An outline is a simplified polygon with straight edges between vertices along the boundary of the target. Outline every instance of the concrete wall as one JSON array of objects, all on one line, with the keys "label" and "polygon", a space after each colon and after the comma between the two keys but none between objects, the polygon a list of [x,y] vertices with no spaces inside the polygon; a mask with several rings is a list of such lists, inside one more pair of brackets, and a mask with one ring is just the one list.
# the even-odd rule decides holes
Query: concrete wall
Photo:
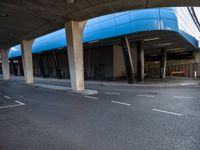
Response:
[{"label": "concrete wall", "polygon": [[113,78],[116,79],[122,78],[126,77],[126,73],[124,59],[122,49],[122,47],[117,45],[113,45]]},{"label": "concrete wall", "polygon": [[[200,77],[200,63],[198,58],[194,59],[186,60],[177,60],[167,61],[167,66],[166,75],[169,77],[173,76],[178,77],[194,77],[194,73],[196,70],[198,76]],[[145,65],[145,67],[147,71],[151,78],[152,77],[159,77],[160,73],[160,62],[146,62]],[[175,72],[179,72],[180,73],[175,73]]]},{"label": "concrete wall", "polygon": [[[99,80],[111,80],[126,79],[126,73],[123,54],[122,47],[119,45],[112,45],[110,46],[99,47],[93,48],[89,48],[84,50],[84,61],[85,75],[86,79]],[[197,71],[197,76],[200,76],[200,64],[199,53],[194,53],[193,59],[183,60],[179,60],[167,61],[167,68],[166,73],[168,77],[173,75],[174,76],[190,77],[194,77],[194,71]],[[53,59],[52,52],[51,51],[47,51],[40,54],[43,62],[45,71],[48,77],[56,78],[57,76],[55,67]],[[56,50],[56,54],[58,59],[62,74],[63,78],[69,78],[69,68],[67,56],[67,52],[66,48],[61,50]],[[149,74],[150,77],[160,77],[160,61],[154,62],[149,62],[145,61],[145,72]],[[137,51],[135,45],[131,45],[131,52],[135,73],[137,73]],[[41,76],[39,65],[36,55],[34,53],[33,58],[34,76]],[[185,72],[181,74],[172,74],[172,72],[181,72]],[[12,65],[11,67],[11,74],[12,72]],[[19,61],[14,61],[17,62]],[[19,68],[18,71],[19,73]]]},{"label": "concrete wall", "polygon": [[[106,46],[108,47],[91,48],[90,51],[90,66],[85,66],[85,68],[91,67],[90,68],[90,73],[89,75],[91,79],[98,80],[102,80],[106,79],[108,80],[112,80],[113,76],[113,50],[112,46]],[[86,60],[89,58],[85,57]]]}]

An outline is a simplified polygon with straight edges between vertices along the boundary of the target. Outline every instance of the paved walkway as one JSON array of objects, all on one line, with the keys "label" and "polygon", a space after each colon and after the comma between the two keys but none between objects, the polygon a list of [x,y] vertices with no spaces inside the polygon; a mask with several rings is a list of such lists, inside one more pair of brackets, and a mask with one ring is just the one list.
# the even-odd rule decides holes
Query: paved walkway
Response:
[{"label": "paved walkway", "polygon": [[[200,85],[200,79],[188,78],[169,78],[167,79],[148,79],[143,83],[128,84],[126,81],[85,81],[86,85],[91,85],[91,84],[95,85],[114,86],[122,86],[141,87],[167,87],[186,86],[196,86]],[[35,77],[34,79],[35,83],[40,84],[47,84],[57,86],[63,86],[61,87],[60,88],[63,89],[70,90],[70,80],[66,79],[62,79],[48,78],[43,78]],[[12,76],[11,79],[14,80],[23,80],[23,77],[18,77]],[[59,87],[56,88],[58,88],[59,90]]]}]

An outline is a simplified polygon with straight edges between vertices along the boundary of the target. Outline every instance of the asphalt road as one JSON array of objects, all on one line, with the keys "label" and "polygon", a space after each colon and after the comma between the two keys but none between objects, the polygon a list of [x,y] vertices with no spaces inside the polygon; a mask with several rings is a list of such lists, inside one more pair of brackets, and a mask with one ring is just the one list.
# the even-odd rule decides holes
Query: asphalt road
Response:
[{"label": "asphalt road", "polygon": [[157,88],[108,86],[92,85],[86,87],[97,90],[99,93],[95,95],[89,96],[40,88],[33,87],[25,85],[20,81],[12,82],[0,81],[0,150],[200,150],[200,95],[199,88],[194,87]]}]

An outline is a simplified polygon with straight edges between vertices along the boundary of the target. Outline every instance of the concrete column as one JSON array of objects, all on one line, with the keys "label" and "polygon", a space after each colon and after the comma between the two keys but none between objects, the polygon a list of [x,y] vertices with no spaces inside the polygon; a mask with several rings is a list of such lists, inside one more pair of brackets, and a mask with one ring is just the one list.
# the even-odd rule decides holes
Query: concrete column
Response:
[{"label": "concrete column", "polygon": [[10,78],[10,69],[8,55],[9,49],[1,49],[1,54],[2,66],[3,76],[4,80],[9,80]]},{"label": "concrete column", "polygon": [[194,61],[197,65],[197,66],[196,70],[193,70],[197,72],[196,73],[197,77],[200,77],[200,52],[198,51],[196,52],[194,52],[193,56],[194,54]]},{"label": "concrete column", "polygon": [[167,57],[167,52],[165,48],[162,48],[161,51],[161,55],[160,68],[160,78],[165,79],[166,77],[166,71]]},{"label": "concrete column", "polygon": [[142,46],[142,41],[138,41],[136,42],[137,44],[137,57],[138,63],[137,61],[138,67],[137,66],[138,72],[137,70],[138,73],[138,78],[139,82],[144,82],[144,50]]},{"label": "concrete column", "polygon": [[128,81],[129,84],[133,84],[135,81],[135,75],[134,70],[133,63],[131,55],[129,42],[127,37],[122,37],[121,40],[123,52],[124,59],[126,70]]},{"label": "concrete column", "polygon": [[81,91],[85,89],[84,80],[84,75],[83,56],[83,43],[82,39],[83,35],[83,30],[86,23],[85,21],[83,22],[70,21],[65,24],[66,34],[67,40],[67,44],[68,58],[69,62],[70,74],[72,90],[75,91]]},{"label": "concrete column", "polygon": [[32,45],[34,41],[35,40],[23,40],[21,43],[22,56],[23,66],[25,81],[25,83],[30,84],[34,82],[33,79],[33,66],[32,51]]}]

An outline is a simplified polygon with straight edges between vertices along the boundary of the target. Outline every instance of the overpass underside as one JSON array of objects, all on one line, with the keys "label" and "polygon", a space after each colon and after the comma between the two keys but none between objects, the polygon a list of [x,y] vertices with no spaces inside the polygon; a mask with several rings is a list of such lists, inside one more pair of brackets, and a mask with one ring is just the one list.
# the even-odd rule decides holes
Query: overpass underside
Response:
[{"label": "overpass underside", "polygon": [[[110,13],[134,9],[174,6],[200,6],[199,0],[182,1],[178,0],[168,0],[164,1],[156,0],[144,0],[140,1],[126,0],[112,0],[106,1],[102,0],[96,1],[92,1],[84,0],[71,2],[65,1],[41,0],[34,1],[32,0],[12,1],[2,0],[0,4],[2,7],[0,15],[2,23],[0,25],[0,37],[4,37],[0,41],[0,46],[6,55],[8,48],[19,43],[21,44],[22,52],[22,61],[25,79],[25,83],[33,83],[32,47],[35,38],[61,28],[65,26],[67,41],[67,47],[71,81],[73,90],[78,91],[84,90],[84,78],[83,55],[83,31],[85,24],[85,20],[94,17]],[[121,42],[127,76],[130,83],[134,82],[135,74],[133,61],[131,55],[131,44],[128,37],[121,37],[120,42]],[[139,65],[137,69],[140,81],[144,81],[144,53],[143,40],[137,41],[138,63]],[[165,74],[167,50],[165,46],[177,45],[172,43],[163,43],[154,45],[162,49],[161,75],[164,79]],[[8,69],[4,69],[8,66],[8,58],[3,57],[2,62],[3,66],[4,78],[9,80]],[[54,60],[58,67],[58,64],[55,56]]]},{"label": "overpass underside", "polygon": [[1,0],[0,4],[1,8],[0,14],[1,20],[0,29],[1,33],[0,36],[3,37],[0,41],[1,48],[7,48],[18,44],[22,40],[34,39],[45,34],[52,32],[64,27],[64,24],[72,20],[77,21],[81,21],[100,16],[112,13],[117,12],[135,9],[139,9],[161,7],[165,7],[188,6],[200,6],[200,1],[198,0],[183,1],[177,0],[115,0],[108,0],[110,1],[100,0],[96,1],[92,0],[75,0],[75,4],[71,4],[67,3],[68,0],[59,1],[49,0],[29,0],[15,1]]}]

